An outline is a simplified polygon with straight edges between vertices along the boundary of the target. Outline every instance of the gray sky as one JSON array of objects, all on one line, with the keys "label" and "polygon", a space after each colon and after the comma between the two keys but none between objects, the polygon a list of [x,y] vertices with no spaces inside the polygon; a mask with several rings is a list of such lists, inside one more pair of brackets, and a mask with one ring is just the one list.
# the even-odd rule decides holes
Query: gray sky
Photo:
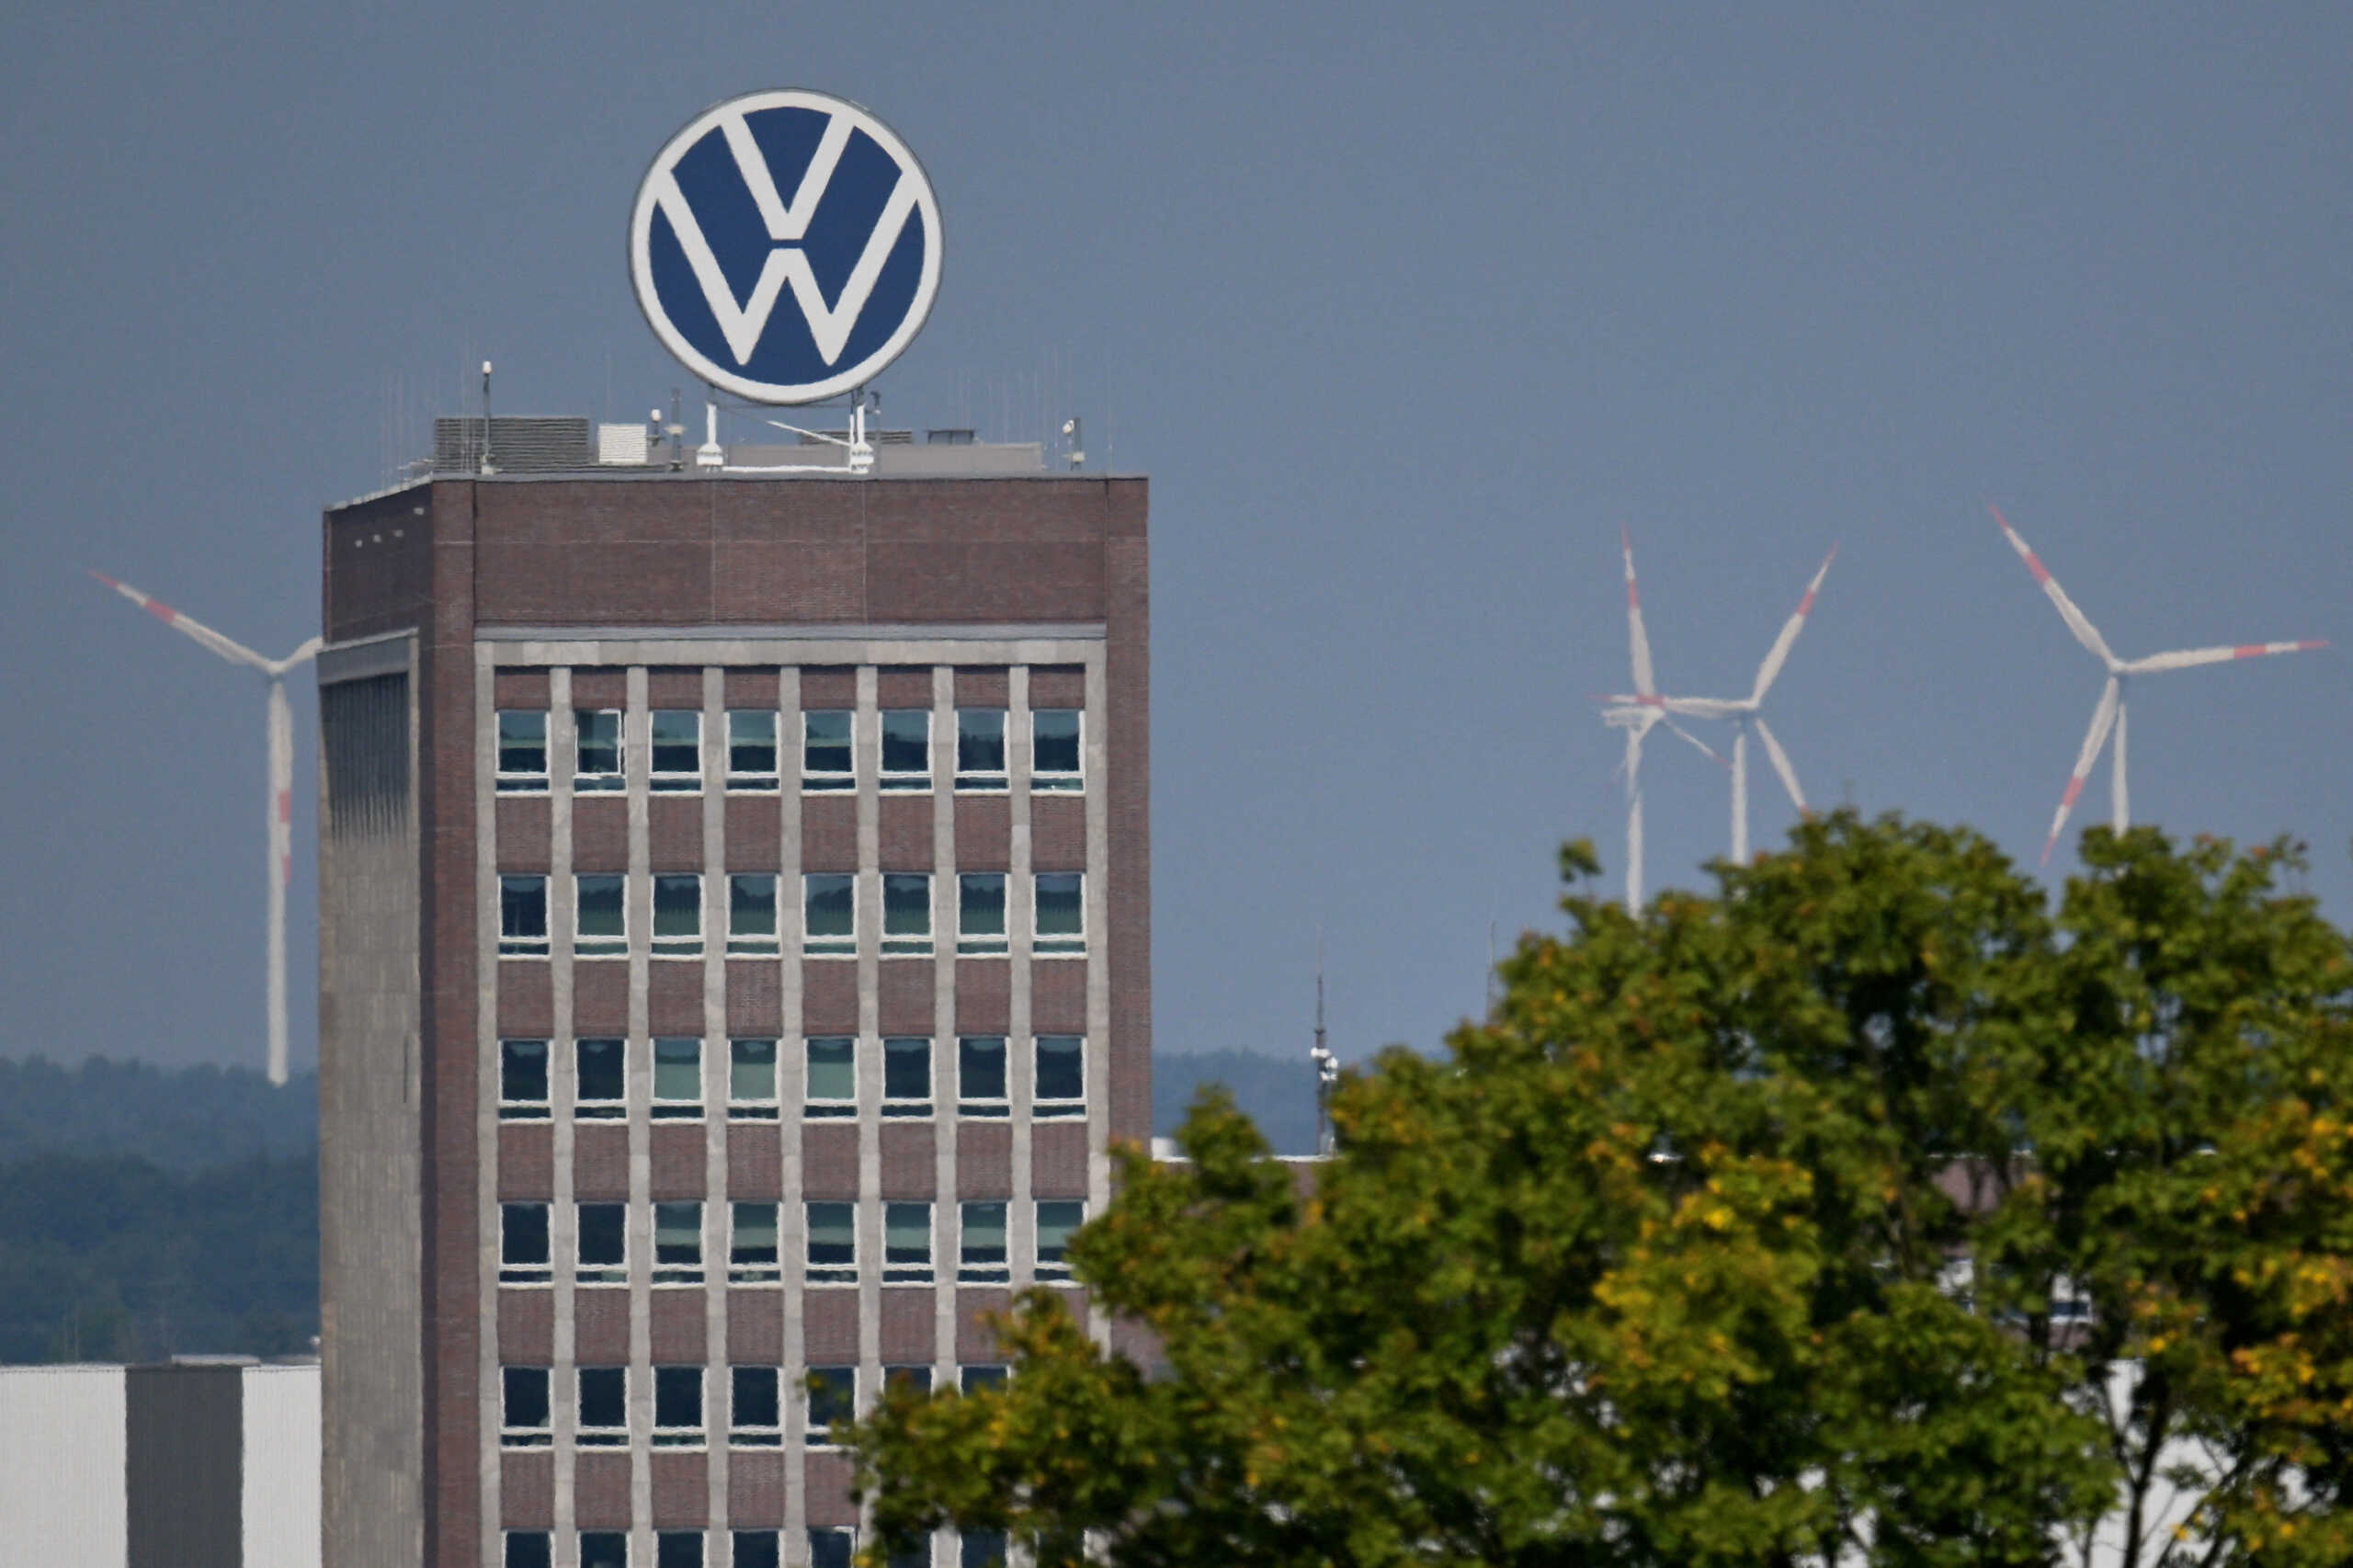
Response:
[{"label": "gray sky", "polygon": [[[886,421],[1025,439],[1077,411],[1095,454],[1154,478],[1157,1025],[1160,1048],[1305,1050],[1317,922],[1327,930],[1336,1044],[1427,1043],[1481,999],[1489,929],[1553,924],[1552,846],[1576,832],[1622,865],[1616,744],[1586,698],[1627,679],[1616,535],[1632,528],[1663,685],[1735,696],[1825,548],[1845,545],[1770,710],[1813,797],[1978,824],[2031,863],[2101,682],[1985,517],[1999,503],[2121,653],[2309,635],[2351,640],[2352,11],[2168,6],[1548,8],[631,6],[163,7],[103,4],[26,11],[0,63],[4,125],[0,415],[13,447],[0,640],[7,692],[2,1053],[260,1062],[260,685],[153,625],[80,575],[97,565],[275,654],[316,629],[319,508],[380,485],[490,357],[502,411],[637,416],[682,381],[631,301],[623,223],[643,163],[697,109],[754,86],[812,85],[866,103],[917,149],[941,194],[948,267],[930,324],[881,383]],[[2332,914],[2353,910],[2344,648],[2146,680],[2131,710],[2135,815],[2185,831],[2307,836]],[[1664,739],[1648,765],[1652,883],[1691,885],[1726,842],[1724,774]],[[312,975],[311,692],[302,690],[294,973]],[[1775,843],[1794,815],[1759,766],[1754,833]],[[295,1059],[314,1057],[313,1010],[298,984]],[[2105,814],[2104,769],[2076,822]]]}]

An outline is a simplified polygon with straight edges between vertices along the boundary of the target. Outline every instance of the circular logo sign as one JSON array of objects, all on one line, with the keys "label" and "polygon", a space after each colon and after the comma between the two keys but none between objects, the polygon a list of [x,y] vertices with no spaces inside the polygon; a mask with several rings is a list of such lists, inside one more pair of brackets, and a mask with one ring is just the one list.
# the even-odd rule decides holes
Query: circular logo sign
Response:
[{"label": "circular logo sign", "polygon": [[898,137],[865,109],[839,98],[801,90],[773,90],[741,96],[708,109],[678,131],[657,153],[639,188],[631,227],[631,266],[637,300],[658,338],[699,378],[753,401],[781,405],[818,402],[862,385],[897,357],[920,329],[934,301],[941,267],[939,219],[933,191],[917,160]]}]

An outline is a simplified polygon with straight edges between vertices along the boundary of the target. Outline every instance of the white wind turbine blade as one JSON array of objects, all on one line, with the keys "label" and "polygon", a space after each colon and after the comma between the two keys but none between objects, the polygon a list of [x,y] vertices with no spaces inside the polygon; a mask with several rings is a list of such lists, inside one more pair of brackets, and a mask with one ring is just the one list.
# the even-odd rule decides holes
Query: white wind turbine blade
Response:
[{"label": "white wind turbine blade", "polygon": [[267,674],[273,673],[270,660],[185,615],[166,604],[126,584],[94,570],[89,574],[166,625],[177,630],[219,656],[234,663],[243,664]]},{"label": "white wind turbine blade", "polygon": [[1793,805],[1804,815],[1810,812],[1793,767],[1785,751],[1762,717],[1758,715],[1752,722],[1773,767]]},{"label": "white wind turbine blade", "polygon": [[2111,676],[2104,687],[2084,743],[2051,827],[2040,861],[2046,866],[2065,822],[2081,793],[2086,779],[2116,719],[2120,693],[2120,678]]},{"label": "white wind turbine blade", "polygon": [[1656,693],[1652,654],[1641,609],[1629,532],[1621,527],[1621,547],[1627,598],[1632,678],[1637,693],[1644,697],[1654,697]]},{"label": "white wind turbine blade", "polygon": [[2211,647],[2158,653],[2125,663],[2121,672],[2128,675],[2156,673],[2245,659],[2320,649],[2328,646],[2326,640],[2304,640]]},{"label": "white wind turbine blade", "polygon": [[1753,704],[1742,700],[1692,698],[1662,698],[1656,699],[1658,705],[1666,711],[1687,717],[1711,719],[1733,718],[1751,711]]},{"label": "white wind turbine blade", "polygon": [[1768,689],[1779,673],[1813,608],[1820,587],[1837,551],[1835,544],[1809,584],[1796,610],[1784,624],[1758,669],[1748,703],[1752,707],[1761,703]]},{"label": "white wind turbine blade", "polygon": [[2006,538],[2058,611],[2078,642],[2112,670],[2120,665],[2097,630],[2022,539],[2016,532],[1996,507],[1988,508]]},{"label": "white wind turbine blade", "polygon": [[1705,743],[1694,734],[1662,713],[1661,721],[1670,731],[1713,761],[1723,766],[1724,759]]}]

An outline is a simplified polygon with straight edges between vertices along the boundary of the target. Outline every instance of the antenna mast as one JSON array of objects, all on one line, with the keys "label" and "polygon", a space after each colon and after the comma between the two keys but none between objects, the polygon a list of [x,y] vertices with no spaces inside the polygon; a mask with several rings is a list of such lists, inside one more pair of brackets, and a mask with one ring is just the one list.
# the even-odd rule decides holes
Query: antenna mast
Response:
[{"label": "antenna mast", "polygon": [[1335,1142],[1330,1124],[1329,1096],[1337,1077],[1336,1059],[1328,1048],[1325,1017],[1325,983],[1323,932],[1319,925],[1316,983],[1316,1007],[1311,1059],[1316,1076],[1316,1154],[1320,1157],[1332,1155]]},{"label": "antenna mast", "polygon": [[483,475],[494,474],[497,471],[494,464],[492,444],[492,383],[493,363],[486,359],[481,365],[483,421],[483,439],[479,459],[479,472]]}]

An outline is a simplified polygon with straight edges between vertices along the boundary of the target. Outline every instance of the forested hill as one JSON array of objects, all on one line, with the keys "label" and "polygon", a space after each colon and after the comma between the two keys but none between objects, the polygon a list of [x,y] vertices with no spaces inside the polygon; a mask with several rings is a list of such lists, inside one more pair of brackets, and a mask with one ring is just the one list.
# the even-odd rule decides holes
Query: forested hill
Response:
[{"label": "forested hill", "polygon": [[167,1170],[185,1171],[251,1159],[310,1155],[317,1144],[317,1087],[314,1074],[301,1075],[281,1088],[273,1088],[258,1070],[210,1066],[171,1068],[97,1057],[68,1068],[36,1056],[25,1061],[0,1060],[0,1165],[48,1151],[89,1157],[134,1154]]},{"label": "forested hill", "polygon": [[258,1071],[208,1066],[173,1069],[95,1058],[69,1069],[38,1058],[0,1062],[0,1362],[150,1359],[178,1352],[289,1353],[308,1350],[317,1329],[317,1094],[313,1075],[274,1089]]},{"label": "forested hill", "polygon": [[1232,1091],[1237,1106],[1254,1119],[1278,1154],[1313,1153],[1315,1141],[1315,1101],[1313,1072],[1304,1051],[1280,1058],[1251,1051],[1225,1050],[1211,1052],[1158,1053],[1154,1058],[1154,1120],[1155,1132],[1164,1135],[1173,1132],[1197,1092],[1211,1083],[1222,1083]]},{"label": "forested hill", "polygon": [[[257,1071],[207,1066],[172,1069],[96,1058],[69,1069],[39,1058],[0,1061],[0,1362],[149,1359],[184,1351],[275,1354],[307,1350],[318,1328],[317,1080],[309,1074],[274,1089]],[[1154,1128],[1171,1131],[1202,1084],[1224,1082],[1279,1153],[1309,1153],[1313,1143],[1313,1080],[1305,1059],[1229,1051],[1157,1055],[1154,1064]]]}]

